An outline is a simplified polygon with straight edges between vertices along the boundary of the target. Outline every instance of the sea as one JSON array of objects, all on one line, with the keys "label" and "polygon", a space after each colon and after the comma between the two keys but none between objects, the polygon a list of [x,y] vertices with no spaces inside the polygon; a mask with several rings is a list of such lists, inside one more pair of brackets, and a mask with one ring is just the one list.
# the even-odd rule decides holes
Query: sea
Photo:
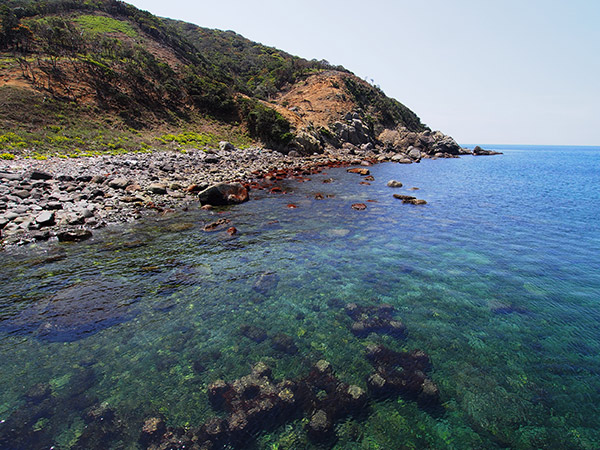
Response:
[{"label": "sea", "polygon": [[[341,168],[325,169],[322,173],[278,182],[282,192],[252,191],[250,202],[209,212],[195,206],[186,211],[150,215],[139,222],[98,230],[91,240],[76,244],[45,243],[1,252],[0,289],[0,449],[144,449],[140,436],[145,419],[158,417],[174,429],[195,429],[215,417],[227,418],[229,413],[209,402],[210,385],[219,379],[231,384],[248,375],[258,361],[271,368],[273,382],[307,379],[317,362],[327,361],[339,386],[357,385],[368,398],[359,411],[347,411],[333,418],[326,440],[310,435],[311,407],[285,417],[263,416],[235,449],[600,449],[600,147],[486,145],[504,155],[425,160],[413,165],[385,163],[369,167],[372,181]],[[419,395],[399,388],[374,396],[368,380],[379,370],[366,355],[376,345],[402,356],[418,350],[428,355],[429,365],[420,372],[438,391],[433,404],[421,401]],[[428,202],[423,205],[405,204],[392,194],[411,195]],[[205,224],[228,218],[229,224],[210,233],[203,230]],[[336,401],[330,391],[314,392],[319,401]],[[403,323],[403,333],[390,333],[389,320]],[[407,367],[386,368],[401,378]],[[402,182],[401,188],[387,187],[389,179]],[[355,325],[361,321],[368,326],[358,333]],[[238,231],[232,236],[225,230],[233,225]]]}]

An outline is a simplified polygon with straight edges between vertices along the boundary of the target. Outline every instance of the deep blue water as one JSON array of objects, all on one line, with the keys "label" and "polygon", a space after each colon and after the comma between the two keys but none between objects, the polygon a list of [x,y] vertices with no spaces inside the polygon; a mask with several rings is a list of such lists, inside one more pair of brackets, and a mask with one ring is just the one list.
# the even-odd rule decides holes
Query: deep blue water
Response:
[{"label": "deep blue water", "polygon": [[[249,373],[252,363],[266,362],[277,380],[302,378],[318,359],[329,360],[339,380],[365,388],[374,369],[364,356],[368,344],[380,344],[397,351],[424,350],[432,360],[429,375],[440,391],[440,407],[433,412],[410,397],[394,395],[384,400],[372,398],[365,412],[338,419],[330,447],[341,449],[444,448],[600,448],[600,147],[483,146],[505,152],[502,156],[431,160],[411,165],[385,164],[369,167],[376,181],[361,186],[362,177],[336,168],[311,177],[311,182],[283,181],[284,195],[255,191],[250,202],[217,213],[198,210],[149,218],[137,224],[105,230],[86,243],[71,245],[52,243],[4,253],[0,281],[0,447],[11,448],[79,448],[135,448],[143,419],[161,413],[172,427],[194,427],[217,414],[208,401],[207,385],[220,378],[230,382]],[[407,330],[404,338],[380,333],[352,334],[353,319],[343,310],[348,302],[367,307],[390,303]],[[245,446],[262,449],[320,448],[306,437],[306,417],[299,416],[279,426],[256,431]],[[118,430],[88,437],[89,411],[108,406],[119,420]],[[203,224],[225,217],[240,231],[232,238],[223,231],[204,233]],[[422,206],[403,204],[391,195],[395,193],[414,195],[428,202]],[[299,351],[284,351],[274,343],[283,332]],[[265,332],[266,338],[258,343],[243,332],[252,326]],[[404,182],[402,189],[385,186],[390,178]],[[366,203],[365,211],[352,210],[352,203]]]}]

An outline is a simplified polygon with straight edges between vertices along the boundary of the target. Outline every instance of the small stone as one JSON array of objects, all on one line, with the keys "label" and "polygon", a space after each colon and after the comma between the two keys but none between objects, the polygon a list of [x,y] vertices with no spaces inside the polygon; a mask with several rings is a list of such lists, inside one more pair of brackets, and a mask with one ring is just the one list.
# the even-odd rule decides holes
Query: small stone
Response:
[{"label": "small stone", "polygon": [[55,216],[53,212],[49,211],[44,211],[36,217],[36,222],[41,226],[50,226],[55,224]]},{"label": "small stone", "polygon": [[24,199],[30,197],[31,194],[30,191],[23,189],[18,189],[13,192],[13,195],[20,198],[20,199]]},{"label": "small stone", "polygon": [[160,195],[164,195],[167,193],[167,189],[165,184],[159,183],[153,183],[148,186],[148,190],[154,194]]},{"label": "small stone", "polygon": [[367,208],[367,206],[363,203],[355,203],[357,204],[352,204],[352,209],[360,211],[366,210]]},{"label": "small stone", "polygon": [[403,187],[403,184],[401,182],[394,180],[390,180],[389,182],[388,180],[387,186],[390,187],[395,188],[399,188]]},{"label": "small stone", "polygon": [[108,183],[109,187],[115,189],[124,189],[131,184],[131,181],[127,179],[123,178],[117,178],[110,180]]}]

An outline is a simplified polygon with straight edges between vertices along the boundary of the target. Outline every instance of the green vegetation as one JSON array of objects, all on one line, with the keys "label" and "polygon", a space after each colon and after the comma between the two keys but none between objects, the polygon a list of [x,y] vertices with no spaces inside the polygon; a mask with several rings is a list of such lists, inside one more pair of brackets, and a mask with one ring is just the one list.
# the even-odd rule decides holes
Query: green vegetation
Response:
[{"label": "green vegetation", "polygon": [[347,89],[354,99],[357,104],[371,115],[371,126],[375,125],[374,117],[383,127],[392,128],[397,124],[401,124],[410,130],[418,132],[427,130],[426,126],[422,124],[418,116],[408,108],[396,100],[388,97],[378,88],[348,77],[344,79]]},{"label": "green vegetation", "polygon": [[94,15],[83,15],[75,18],[74,22],[86,31],[96,35],[108,33],[122,33],[130,37],[136,37],[138,33],[135,30],[128,22],[114,19],[110,17]]},{"label": "green vegetation", "polygon": [[[179,147],[200,149],[211,148],[217,148],[219,143],[223,139],[212,133],[183,132],[185,133],[173,134],[165,134],[155,139],[163,144],[176,143]],[[238,147],[247,147],[250,141],[238,138],[236,143]]]},{"label": "green vegetation", "polygon": [[242,116],[248,125],[249,131],[251,135],[260,139],[268,145],[276,149],[284,148],[290,143],[294,136],[291,132],[291,125],[283,116],[274,110],[265,106],[257,100],[242,98],[238,100],[240,107]]},{"label": "green vegetation", "polygon": [[[315,73],[331,70],[348,72],[343,67],[330,65],[327,61],[309,61],[251,41],[231,31],[208,30],[191,24],[160,18],[118,0],[5,0],[0,7],[0,68],[27,80],[34,90],[1,87],[0,122],[3,132],[16,134],[0,144],[0,149],[20,154],[34,149],[45,154],[76,155],[99,152],[145,151],[153,145],[163,145],[198,148],[217,145],[220,140],[229,140],[237,146],[249,145],[251,139],[260,140],[266,145],[283,150],[294,137],[291,123],[266,104],[283,90]],[[382,126],[392,127],[400,123],[414,130],[425,129],[417,116],[401,104],[385,96],[380,90],[348,77],[346,86],[358,105],[373,118],[368,122],[372,129]],[[230,127],[237,129],[238,142],[219,134]],[[218,123],[219,132],[199,129],[197,124]],[[98,130],[108,130],[111,138],[97,139]],[[172,141],[164,137],[174,130]],[[186,129],[200,134],[194,137]]]}]

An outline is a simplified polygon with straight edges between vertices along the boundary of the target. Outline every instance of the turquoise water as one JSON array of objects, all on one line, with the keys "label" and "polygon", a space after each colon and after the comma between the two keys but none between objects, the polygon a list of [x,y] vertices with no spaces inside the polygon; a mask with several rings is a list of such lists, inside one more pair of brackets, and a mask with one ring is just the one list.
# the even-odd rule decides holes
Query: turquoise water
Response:
[{"label": "turquoise water", "polygon": [[[50,244],[4,252],[0,280],[0,448],[140,448],[137,442],[144,418],[161,414],[172,427],[195,427],[224,412],[213,409],[207,396],[208,385],[219,378],[231,382],[249,373],[252,365],[261,360],[272,368],[275,380],[302,378],[319,359],[330,361],[338,380],[367,389],[367,379],[374,369],[364,355],[368,344],[380,344],[397,351],[423,350],[432,360],[429,375],[440,391],[440,407],[434,411],[403,395],[370,400],[363,414],[350,415],[335,422],[335,438],[323,446],[307,438],[307,416],[300,414],[278,426],[259,429],[242,447],[259,449],[542,448],[594,449],[600,447],[600,244],[600,148],[566,147],[502,147],[503,156],[426,161],[411,165],[383,164],[369,168],[375,180],[361,186],[362,177],[333,168],[304,182],[292,179],[281,182],[285,195],[254,191],[250,202],[217,213],[197,210],[154,217],[133,225],[105,230],[84,244]],[[364,306],[390,304],[406,328],[405,337],[377,332],[359,336],[351,332],[353,320],[343,309],[349,302]],[[90,433],[90,416],[103,407],[116,417],[100,432]],[[239,233],[202,232],[204,224],[228,217]],[[414,195],[429,202],[422,206],[406,205],[391,196],[395,193]],[[390,178],[404,182],[404,188],[387,188]],[[248,328],[264,333],[261,339],[249,339]],[[364,212],[351,209],[354,202],[368,205]],[[283,334],[289,346],[277,345]]]}]

